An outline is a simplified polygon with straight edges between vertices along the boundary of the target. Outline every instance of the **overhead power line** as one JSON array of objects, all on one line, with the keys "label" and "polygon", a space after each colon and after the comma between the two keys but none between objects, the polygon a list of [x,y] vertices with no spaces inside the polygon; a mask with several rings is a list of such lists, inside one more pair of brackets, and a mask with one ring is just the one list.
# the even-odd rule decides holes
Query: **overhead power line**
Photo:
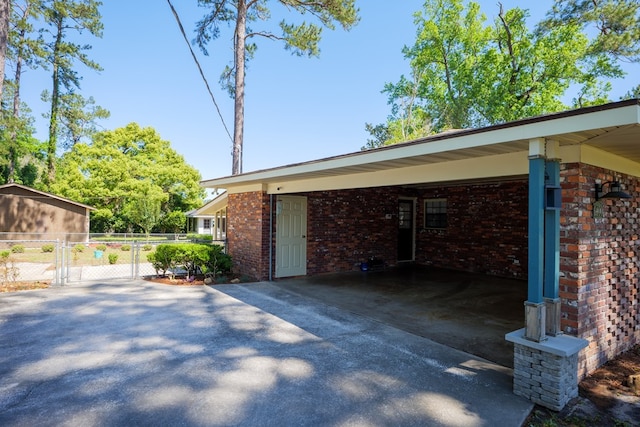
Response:
[{"label": "overhead power line", "polygon": [[200,64],[189,42],[182,24],[178,14],[176,10],[172,4],[170,0],[167,1],[170,7],[178,25],[181,33],[188,47],[194,61],[198,68],[200,74],[204,82],[217,111],[224,128],[230,140],[233,142],[233,139],[230,133],[224,120],[219,107],[217,103],[210,87]]}]

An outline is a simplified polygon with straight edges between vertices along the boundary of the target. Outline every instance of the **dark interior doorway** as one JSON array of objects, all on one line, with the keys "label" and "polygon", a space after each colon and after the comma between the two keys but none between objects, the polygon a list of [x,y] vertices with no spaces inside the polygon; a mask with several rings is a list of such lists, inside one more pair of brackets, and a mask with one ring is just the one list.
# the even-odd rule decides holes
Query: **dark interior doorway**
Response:
[{"label": "dark interior doorway", "polygon": [[414,200],[406,199],[401,199],[398,203],[398,251],[397,253],[398,261],[414,261],[414,234],[415,222],[414,220],[415,204]]}]

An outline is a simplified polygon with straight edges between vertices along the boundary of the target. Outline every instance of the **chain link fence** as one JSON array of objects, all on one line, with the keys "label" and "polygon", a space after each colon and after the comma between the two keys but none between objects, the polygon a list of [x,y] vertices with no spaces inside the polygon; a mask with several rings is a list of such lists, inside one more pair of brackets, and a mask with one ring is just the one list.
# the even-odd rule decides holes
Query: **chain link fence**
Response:
[{"label": "chain link fence", "polygon": [[77,236],[65,235],[60,238],[48,240],[30,239],[31,235],[27,233],[17,236],[25,238],[15,239],[17,233],[11,233],[12,239],[3,239],[5,233],[0,233],[0,284],[27,282],[41,282],[56,285],[88,280],[133,279],[155,275],[156,271],[147,259],[147,255],[155,250],[156,245],[194,242],[218,244],[226,248],[226,242],[207,239],[189,238],[185,235],[135,235],[131,234],[109,235],[89,235]]}]

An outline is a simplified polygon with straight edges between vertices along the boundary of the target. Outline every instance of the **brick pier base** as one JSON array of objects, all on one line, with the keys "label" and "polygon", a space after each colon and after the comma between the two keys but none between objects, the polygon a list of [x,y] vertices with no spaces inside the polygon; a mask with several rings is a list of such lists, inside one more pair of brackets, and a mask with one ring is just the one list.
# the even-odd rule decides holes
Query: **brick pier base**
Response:
[{"label": "brick pier base", "polygon": [[561,335],[550,337],[541,342],[527,340],[524,336],[524,328],[510,333],[505,336],[506,340],[514,343],[514,371],[513,390],[515,394],[524,397],[532,402],[559,412],[571,399],[578,396],[578,352],[589,344],[586,340],[574,337]]}]

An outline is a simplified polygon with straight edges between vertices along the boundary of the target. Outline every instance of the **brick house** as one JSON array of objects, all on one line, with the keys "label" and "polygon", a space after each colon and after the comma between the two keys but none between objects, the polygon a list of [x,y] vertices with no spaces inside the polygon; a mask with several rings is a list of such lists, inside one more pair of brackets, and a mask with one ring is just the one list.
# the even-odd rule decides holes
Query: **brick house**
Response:
[{"label": "brick house", "polygon": [[226,239],[226,209],[228,204],[226,191],[215,196],[212,200],[208,201],[202,206],[186,213],[187,221],[187,232],[200,234],[211,235],[214,241],[223,243]]},{"label": "brick house", "polygon": [[89,235],[90,213],[94,208],[74,201],[18,184],[12,183],[0,186],[0,231],[3,240],[16,240],[25,239],[27,234],[29,239],[62,239],[79,242],[87,240]]},{"label": "brick house", "polygon": [[[526,338],[534,342],[547,342],[548,336],[578,337],[588,346],[580,351],[576,377],[583,377],[614,356],[640,343],[640,221],[638,212],[640,192],[640,106],[637,99],[537,117],[484,128],[449,132],[397,145],[298,164],[203,181],[203,187],[228,190],[228,249],[238,270],[262,280],[291,276],[354,270],[372,256],[391,266],[408,262],[528,280],[529,299],[526,303]],[[596,184],[603,184],[605,193],[614,189],[611,182],[617,182],[631,199],[596,198]]]}]

